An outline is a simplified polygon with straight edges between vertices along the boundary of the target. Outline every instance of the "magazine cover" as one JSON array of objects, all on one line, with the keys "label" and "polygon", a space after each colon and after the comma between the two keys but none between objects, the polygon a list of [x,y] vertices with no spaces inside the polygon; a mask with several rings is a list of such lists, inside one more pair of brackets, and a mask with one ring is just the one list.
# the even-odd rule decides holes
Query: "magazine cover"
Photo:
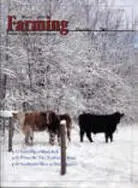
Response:
[{"label": "magazine cover", "polygon": [[39,0],[1,0],[0,3],[0,145],[0,187],[45,187],[82,188],[87,187],[98,188],[138,188],[138,64],[137,60],[138,56],[138,0]]}]

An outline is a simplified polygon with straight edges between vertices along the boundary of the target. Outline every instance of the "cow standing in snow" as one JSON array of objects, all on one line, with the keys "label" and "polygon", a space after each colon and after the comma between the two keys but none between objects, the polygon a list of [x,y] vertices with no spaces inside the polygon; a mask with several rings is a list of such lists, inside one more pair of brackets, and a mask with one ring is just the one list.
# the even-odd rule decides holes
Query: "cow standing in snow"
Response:
[{"label": "cow standing in snow", "polygon": [[108,138],[110,138],[111,143],[113,140],[113,134],[115,131],[117,127],[117,125],[120,121],[120,119],[124,116],[123,112],[122,114],[119,112],[115,112],[115,113],[108,115],[96,115],[88,113],[86,113],[79,115],[78,122],[79,120],[80,134],[80,141],[83,142],[83,139],[85,132],[90,142],[93,142],[91,135],[91,132],[95,134],[100,133],[104,133],[105,135],[105,141],[108,142]]},{"label": "cow standing in snow", "polygon": [[49,143],[52,145],[54,145],[55,139],[55,135],[58,135],[59,138],[60,132],[60,120],[58,116],[55,112],[49,111],[45,111],[47,112],[34,112],[20,113],[22,112],[17,113],[13,113],[13,117],[18,120],[21,127],[21,129],[25,136],[25,143],[28,144],[33,144],[34,132],[43,131],[47,130],[49,133]]},{"label": "cow standing in snow", "polygon": [[49,135],[49,143],[52,145],[54,145],[55,141],[55,137],[57,136],[58,142],[60,145],[60,124],[64,122],[66,128],[65,133],[66,135],[67,133],[68,140],[71,141],[71,134],[72,122],[70,116],[67,114],[62,114],[58,115],[54,112],[50,111],[47,111],[43,112],[30,112],[22,113],[24,112],[13,113],[13,118],[19,120],[19,123],[22,131],[25,136],[25,143],[28,144],[33,144],[34,134],[34,132],[43,131],[48,131]]}]

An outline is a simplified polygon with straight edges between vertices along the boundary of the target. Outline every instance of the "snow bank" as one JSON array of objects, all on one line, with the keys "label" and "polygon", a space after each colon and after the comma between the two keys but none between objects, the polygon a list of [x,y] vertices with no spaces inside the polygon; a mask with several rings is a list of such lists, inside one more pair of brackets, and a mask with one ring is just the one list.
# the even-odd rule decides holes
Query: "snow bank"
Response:
[{"label": "snow bank", "polygon": [[[74,187],[83,188],[88,187],[99,188],[137,188],[138,186],[138,127],[134,126],[129,127],[119,127],[114,136],[114,142],[106,144],[104,140],[104,135],[102,134],[93,135],[94,143],[90,143],[85,136],[83,144],[79,142],[79,131],[75,129],[72,130],[72,142],[67,147],[67,164],[68,162],[67,170],[67,174],[63,176],[60,175],[60,148],[57,143],[55,146],[50,146],[48,143],[48,136],[47,132],[34,133],[34,143],[33,147],[24,145],[24,136],[19,134],[15,134],[13,141],[13,153],[8,153],[7,149],[8,142],[6,134],[3,141],[1,151],[1,170],[2,174],[1,179],[1,186],[26,187],[61,187],[65,188],[69,187],[76,188]],[[29,165],[30,162],[33,165]],[[24,164],[28,163],[28,165]],[[49,165],[54,164],[56,165]]]}]

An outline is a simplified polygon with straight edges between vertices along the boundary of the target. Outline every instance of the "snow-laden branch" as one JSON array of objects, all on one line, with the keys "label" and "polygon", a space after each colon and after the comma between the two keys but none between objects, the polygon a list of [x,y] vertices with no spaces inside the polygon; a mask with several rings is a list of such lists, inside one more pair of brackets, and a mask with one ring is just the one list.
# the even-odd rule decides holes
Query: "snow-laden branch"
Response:
[{"label": "snow-laden branch", "polygon": [[0,71],[4,74],[8,75],[10,77],[16,78],[16,73],[12,70],[5,68],[0,68]]}]

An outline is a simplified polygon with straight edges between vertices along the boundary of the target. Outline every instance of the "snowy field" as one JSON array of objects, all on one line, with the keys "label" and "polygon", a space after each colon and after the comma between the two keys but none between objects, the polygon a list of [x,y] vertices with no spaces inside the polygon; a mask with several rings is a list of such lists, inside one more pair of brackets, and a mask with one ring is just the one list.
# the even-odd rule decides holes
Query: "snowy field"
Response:
[{"label": "snowy field", "polygon": [[67,151],[67,161],[68,165],[67,170],[67,174],[63,176],[60,175],[60,148],[57,144],[54,146],[50,146],[48,143],[48,134],[45,132],[35,133],[35,137],[34,146],[24,146],[24,138],[22,134],[16,133],[13,140],[13,153],[7,153],[7,136],[7,131],[5,137],[1,141],[1,173],[2,175],[1,180],[2,186],[8,187],[9,186],[20,187],[18,186],[35,187],[47,187],[71,187],[75,188],[76,187],[108,188],[138,188],[138,127],[134,126],[129,127],[118,127],[117,131],[114,135],[114,142],[106,144],[104,140],[104,135],[102,134],[93,135],[94,143],[89,143],[86,136],[83,143],[79,143],[79,136],[78,129],[73,129],[72,134],[72,143],[68,144]]}]

